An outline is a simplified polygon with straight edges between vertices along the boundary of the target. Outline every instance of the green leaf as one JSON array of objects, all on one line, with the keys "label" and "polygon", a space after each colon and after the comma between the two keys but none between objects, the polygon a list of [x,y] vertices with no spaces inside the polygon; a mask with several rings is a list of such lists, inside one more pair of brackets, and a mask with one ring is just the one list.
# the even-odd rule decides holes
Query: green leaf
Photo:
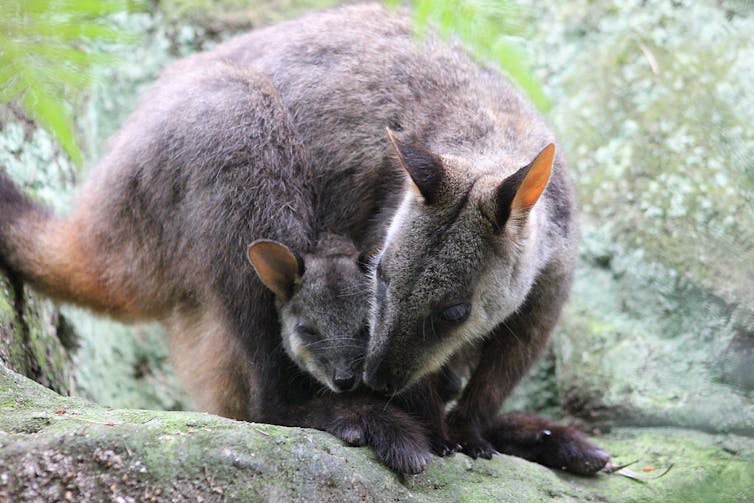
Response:
[{"label": "green leaf", "polygon": [[61,101],[55,99],[43,90],[38,92],[40,88],[30,88],[21,101],[22,105],[32,118],[54,134],[61,146],[73,161],[79,164],[83,161],[83,156],[73,133],[73,118]]},{"label": "green leaf", "polygon": [[[520,50],[502,37],[513,35],[521,35],[523,31],[519,7],[514,0],[415,0],[413,4],[413,16],[417,34],[421,36],[429,24],[435,24],[443,36],[447,37],[453,35],[459,37],[478,58],[497,65],[528,95],[539,109],[544,110],[549,109],[549,103],[540,85],[531,72]],[[388,1],[392,5],[398,2]]]},{"label": "green leaf", "polygon": [[74,162],[81,164],[83,157],[74,132],[74,120],[67,103],[76,102],[90,83],[92,65],[110,61],[108,55],[97,48],[106,47],[106,43],[126,43],[136,41],[137,37],[133,34],[113,26],[107,17],[117,13],[141,10],[146,4],[141,0],[0,0],[0,104],[17,99],[26,113],[51,133]]}]

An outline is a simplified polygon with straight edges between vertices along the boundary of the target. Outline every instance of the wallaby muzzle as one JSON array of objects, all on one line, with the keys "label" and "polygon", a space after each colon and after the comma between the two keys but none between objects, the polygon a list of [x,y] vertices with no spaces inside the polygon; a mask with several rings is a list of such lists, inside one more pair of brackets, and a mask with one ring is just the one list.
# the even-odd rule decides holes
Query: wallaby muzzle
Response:
[{"label": "wallaby muzzle", "polygon": [[368,358],[364,374],[364,383],[370,388],[378,392],[388,395],[393,395],[405,388],[408,383],[408,372],[404,369],[391,368],[391,364],[392,359],[384,353],[373,358]]}]

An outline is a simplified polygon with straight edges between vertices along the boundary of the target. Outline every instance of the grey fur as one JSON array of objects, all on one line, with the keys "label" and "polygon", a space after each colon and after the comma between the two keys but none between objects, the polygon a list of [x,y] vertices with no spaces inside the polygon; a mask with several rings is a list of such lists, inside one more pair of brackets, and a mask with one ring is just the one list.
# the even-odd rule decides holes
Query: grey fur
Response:
[{"label": "grey fur", "polygon": [[360,262],[360,254],[351,241],[337,235],[326,233],[321,236],[312,251],[299,258],[304,274],[291,278],[290,295],[276,297],[276,303],[281,329],[281,337],[287,353],[296,364],[334,392],[338,393],[355,389],[360,384],[368,338],[367,321],[369,305],[370,284]]}]

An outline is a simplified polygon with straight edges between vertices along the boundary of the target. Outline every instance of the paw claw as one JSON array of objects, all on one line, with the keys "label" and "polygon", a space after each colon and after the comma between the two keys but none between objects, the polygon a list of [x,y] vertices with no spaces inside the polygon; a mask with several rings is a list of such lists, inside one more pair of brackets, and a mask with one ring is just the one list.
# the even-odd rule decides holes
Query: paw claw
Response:
[{"label": "paw claw", "polygon": [[439,435],[434,435],[431,441],[431,446],[432,452],[436,455],[440,457],[444,457],[452,455],[460,450],[460,445],[452,442],[446,438]]},{"label": "paw claw", "polygon": [[490,444],[486,445],[482,443],[475,443],[467,443],[463,446],[462,451],[465,454],[474,459],[480,458],[487,459],[492,459],[493,454],[499,454]]}]

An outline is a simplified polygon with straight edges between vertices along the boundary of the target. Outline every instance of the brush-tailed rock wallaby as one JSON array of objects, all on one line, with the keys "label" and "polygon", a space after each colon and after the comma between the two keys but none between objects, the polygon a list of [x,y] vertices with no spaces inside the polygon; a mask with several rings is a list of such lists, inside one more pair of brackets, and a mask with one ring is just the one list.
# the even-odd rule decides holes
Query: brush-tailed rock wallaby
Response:
[{"label": "brush-tailed rock wallaby", "polygon": [[404,473],[419,473],[429,460],[429,438],[425,427],[411,415],[412,410],[404,411],[399,408],[400,402],[392,405],[387,403],[387,399],[362,388],[355,391],[361,383],[368,340],[367,318],[369,313],[370,287],[366,269],[368,254],[359,253],[350,239],[325,232],[319,236],[317,243],[309,253],[301,255],[281,243],[270,240],[257,240],[248,247],[248,257],[262,283],[274,293],[280,323],[282,343],[291,359],[303,370],[313,376],[333,393],[351,392],[346,394],[318,393],[317,397],[303,404],[298,404],[284,421],[293,425],[304,425],[328,431],[353,446],[369,445],[374,448],[378,456],[387,466]]},{"label": "brush-tailed rock wallaby", "polygon": [[[380,244],[383,250],[375,262],[373,305],[364,382],[373,388],[393,395],[421,385],[432,387],[431,378],[450,360],[471,353],[469,381],[447,421],[447,444],[460,443],[467,455],[489,457],[497,450],[532,452],[532,441],[548,453],[530,458],[580,473],[593,473],[605,464],[609,456],[569,429],[556,430],[517,416],[498,418],[499,406],[544,348],[570,290],[577,240],[573,187],[553,133],[528,100],[497,72],[474,62],[460,49],[430,36],[417,41],[409,17],[374,4],[344,7],[259,30],[224,43],[211,52],[177,63],[172,71],[186,71],[206,60],[220,57],[270,75],[310,153],[318,198],[316,218],[325,229],[350,237],[362,249]],[[509,430],[520,429],[521,435],[496,435],[494,426],[502,421]]]},{"label": "brush-tailed rock wallaby", "polygon": [[[316,248],[315,186],[306,151],[270,79],[252,70],[218,58],[191,72],[170,72],[146,94],[141,104],[111,141],[107,154],[91,172],[70,215],[61,219],[23,195],[8,177],[0,171],[0,265],[42,293],[126,321],[156,319],[166,324],[176,371],[201,409],[233,418],[323,429],[354,445],[372,445],[389,468],[415,474],[426,466],[430,453],[424,428],[405,412],[385,404],[387,399],[365,391],[346,396],[323,393],[317,379],[337,391],[354,388],[360,378],[366,344],[365,319],[369,303],[353,304],[356,297],[364,296],[365,277],[353,260],[344,260],[342,242],[324,237]],[[292,294],[279,306],[284,325],[282,335],[272,291],[264,287],[246,260],[247,243],[255,239],[282,241],[306,261],[306,274],[295,261],[294,281],[303,280],[282,295]],[[328,340],[320,347],[294,344],[308,336],[295,325],[306,320],[305,329],[318,329]],[[274,255],[253,247],[248,253],[262,262]],[[281,288],[287,278],[271,279],[269,266],[262,278]]]}]

